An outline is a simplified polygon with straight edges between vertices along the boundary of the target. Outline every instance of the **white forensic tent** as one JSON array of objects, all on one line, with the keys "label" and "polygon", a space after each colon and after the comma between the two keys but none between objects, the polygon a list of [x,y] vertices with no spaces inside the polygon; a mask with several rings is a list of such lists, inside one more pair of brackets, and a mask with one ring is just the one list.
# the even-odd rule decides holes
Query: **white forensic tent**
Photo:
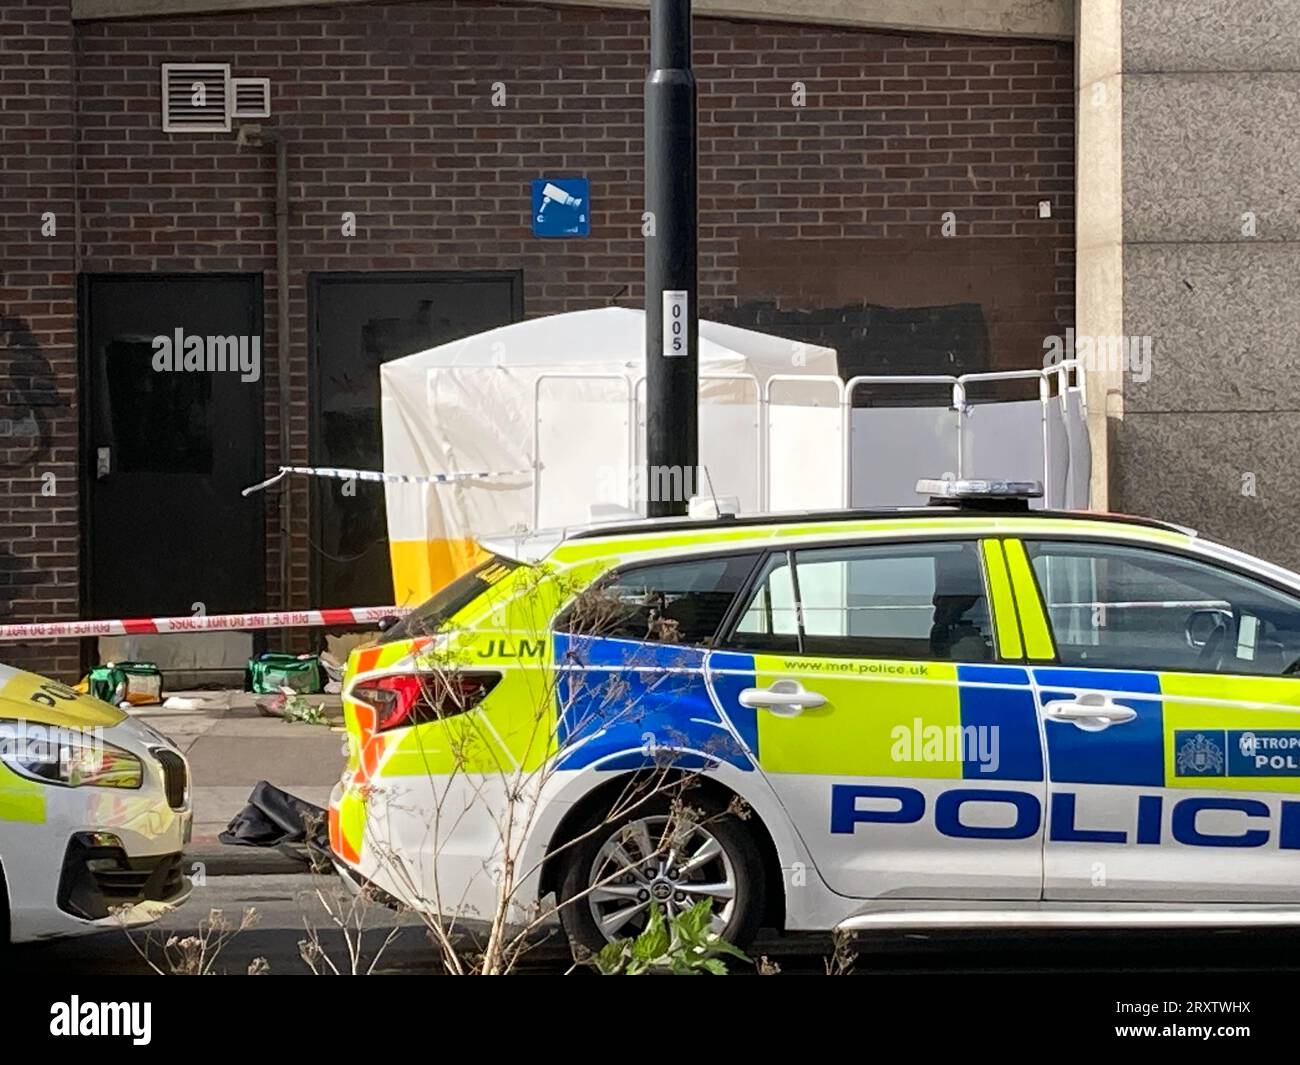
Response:
[{"label": "white forensic tent", "polygon": [[[1087,508],[1090,460],[1083,367],[1073,359],[1050,368],[951,375],[839,377],[835,350],[718,323],[700,321],[700,464],[708,476],[693,484],[670,478],[644,483],[644,316],[641,310],[605,307],[518,322],[387,363],[381,369],[384,472],[418,479],[385,485],[396,603],[417,603],[483,557],[476,541],[589,522],[598,516],[643,513],[646,497],[734,496],[743,512],[918,504],[916,479],[943,475],[1040,480],[1046,493],[1039,506]],[[437,484],[417,478],[470,473],[490,476]]]},{"label": "white forensic tent", "polygon": [[645,370],[644,311],[613,307],[572,312],[515,323],[389,362],[381,368],[384,469],[391,474],[429,475],[484,473],[493,477],[439,484],[419,481],[386,484],[386,507],[397,604],[420,601],[477,560],[476,538],[588,522],[600,506],[638,512],[648,494],[663,491],[738,497],[742,511],[840,505],[844,479],[841,391],[835,350],[718,323],[700,321],[700,465],[708,474],[696,485],[645,484],[643,476]]}]

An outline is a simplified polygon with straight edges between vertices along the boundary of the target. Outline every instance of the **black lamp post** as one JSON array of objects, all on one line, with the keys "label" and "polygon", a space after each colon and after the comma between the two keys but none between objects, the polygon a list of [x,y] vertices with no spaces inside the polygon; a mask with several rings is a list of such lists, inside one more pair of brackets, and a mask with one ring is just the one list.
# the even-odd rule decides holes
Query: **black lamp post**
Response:
[{"label": "black lamp post", "polygon": [[648,517],[685,514],[689,496],[697,489],[698,441],[698,329],[696,85],[691,66],[691,0],[651,0],[651,66],[645,88],[645,208],[651,216],[645,245],[646,377],[646,492]]}]

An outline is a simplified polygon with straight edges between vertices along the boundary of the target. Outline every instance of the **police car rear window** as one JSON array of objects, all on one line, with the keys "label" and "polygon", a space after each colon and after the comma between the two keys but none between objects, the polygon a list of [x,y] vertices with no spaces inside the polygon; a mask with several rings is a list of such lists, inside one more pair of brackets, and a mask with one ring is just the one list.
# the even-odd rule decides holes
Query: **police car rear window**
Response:
[{"label": "police car rear window", "polygon": [[556,631],[611,638],[696,646],[709,645],[737,596],[745,586],[758,560],[757,553],[630,566],[605,578],[571,605],[556,621]]},{"label": "police car rear window", "polygon": [[431,634],[510,572],[519,567],[520,563],[502,556],[493,557],[452,581],[427,601],[381,635],[377,643],[384,644],[414,636]]}]

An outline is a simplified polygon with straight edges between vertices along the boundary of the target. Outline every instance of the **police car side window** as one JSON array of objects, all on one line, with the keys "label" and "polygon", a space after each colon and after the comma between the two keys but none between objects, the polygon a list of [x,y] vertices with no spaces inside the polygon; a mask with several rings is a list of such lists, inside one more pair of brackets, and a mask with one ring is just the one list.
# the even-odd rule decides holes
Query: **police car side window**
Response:
[{"label": "police car side window", "polygon": [[[796,551],[792,575],[788,555],[772,555],[727,645],[739,650],[793,652],[847,657],[955,661],[984,661],[994,657],[992,628],[976,545],[965,542],[843,547]],[[795,608],[795,580],[801,609]]]},{"label": "police car side window", "polygon": [[890,659],[981,661],[993,658],[993,634],[977,549],[973,542],[832,548],[796,552],[796,573],[804,626],[804,649],[807,653]]},{"label": "police car side window", "polygon": [[799,648],[799,628],[794,593],[793,574],[788,554],[781,553],[770,556],[727,645],[736,649],[759,652],[797,652]]},{"label": "police car side window", "polygon": [[1151,549],[1121,545],[1050,542],[1025,543],[1045,602],[1061,664],[1090,667],[1281,676],[1300,675],[1300,600],[1257,581],[1201,561]]},{"label": "police car side window", "polygon": [[746,585],[759,557],[755,554],[633,565],[609,575],[580,597],[556,621],[556,631],[600,637],[695,646],[710,645],[737,595]]}]

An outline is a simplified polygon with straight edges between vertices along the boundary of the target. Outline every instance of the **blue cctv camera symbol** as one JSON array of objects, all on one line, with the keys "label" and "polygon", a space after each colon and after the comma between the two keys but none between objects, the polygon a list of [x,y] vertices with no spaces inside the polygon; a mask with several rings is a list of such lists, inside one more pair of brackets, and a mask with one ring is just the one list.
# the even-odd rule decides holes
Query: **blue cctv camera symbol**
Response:
[{"label": "blue cctv camera symbol", "polygon": [[538,213],[538,221],[541,221],[546,208],[552,203],[557,203],[566,207],[579,208],[583,199],[572,195],[553,183],[547,182],[543,188],[543,201]]}]

